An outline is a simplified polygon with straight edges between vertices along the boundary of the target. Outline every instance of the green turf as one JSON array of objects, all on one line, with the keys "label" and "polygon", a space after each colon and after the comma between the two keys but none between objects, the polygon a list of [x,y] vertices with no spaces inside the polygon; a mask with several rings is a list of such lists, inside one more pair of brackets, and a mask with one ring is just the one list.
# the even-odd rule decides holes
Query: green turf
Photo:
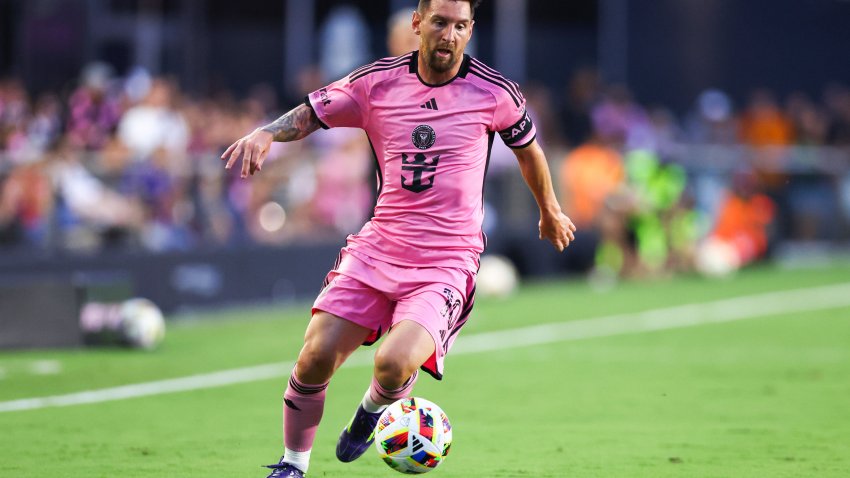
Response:
[{"label": "green turf", "polygon": [[[431,476],[472,477],[850,477],[850,307],[802,314],[763,317],[734,322],[448,357],[444,382],[422,377],[415,392],[442,405],[453,421],[455,441],[447,461]],[[281,379],[90,405],[0,413],[0,477],[153,477],[266,476],[258,465],[276,460],[280,450],[280,398],[286,381]],[[0,401],[72,392],[294,359],[306,324],[306,306],[287,310],[257,310],[214,314],[208,319],[172,323],[164,346],[152,353],[118,350],[0,352]],[[828,268],[787,270],[765,267],[747,271],[732,280],[708,281],[695,277],[625,284],[609,292],[598,293],[579,281],[531,284],[509,300],[480,300],[464,335],[531,324],[581,319],[759,293],[850,281],[850,267],[837,265]],[[324,420],[314,450],[310,476],[399,477],[372,454],[348,465],[336,462],[332,451],[338,431],[346,423],[369,378],[369,367],[342,368],[331,384]],[[62,371],[54,375],[34,375],[30,368],[38,360],[57,361]]]}]

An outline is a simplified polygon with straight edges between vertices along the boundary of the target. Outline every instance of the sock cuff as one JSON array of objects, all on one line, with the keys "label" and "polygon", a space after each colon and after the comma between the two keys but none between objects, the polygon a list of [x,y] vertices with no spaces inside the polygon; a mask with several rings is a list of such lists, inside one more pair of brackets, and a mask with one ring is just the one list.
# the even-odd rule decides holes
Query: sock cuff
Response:
[{"label": "sock cuff", "polygon": [[298,380],[294,369],[289,380],[289,387],[298,394],[305,395],[313,395],[325,391],[329,383],[329,382],[315,385],[311,384],[306,384]]},{"label": "sock cuff", "polygon": [[405,381],[403,385],[397,389],[393,390],[388,390],[381,386],[379,382],[373,377],[372,380],[372,390],[382,398],[391,402],[404,397],[412,388],[418,376],[418,369]]}]

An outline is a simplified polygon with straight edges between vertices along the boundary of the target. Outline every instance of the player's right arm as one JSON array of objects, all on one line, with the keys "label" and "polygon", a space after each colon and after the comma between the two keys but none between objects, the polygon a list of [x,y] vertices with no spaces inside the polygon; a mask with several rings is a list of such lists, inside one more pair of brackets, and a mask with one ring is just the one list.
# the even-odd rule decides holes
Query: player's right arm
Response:
[{"label": "player's right arm", "polygon": [[242,160],[241,177],[245,178],[260,170],[273,141],[283,142],[299,140],[320,128],[347,127],[365,128],[366,110],[362,105],[367,104],[368,90],[366,78],[353,82],[347,76],[325,87],[311,93],[305,98],[305,102],[290,111],[275,121],[252,132],[239,140],[228,148],[220,159],[227,161],[226,168],[230,169],[241,156]]},{"label": "player's right arm", "polygon": [[295,141],[303,138],[320,128],[321,124],[313,108],[305,104],[301,104],[271,123],[255,130],[234,143],[222,154],[221,159],[227,161],[225,168],[230,169],[241,156],[242,160],[241,178],[245,178],[260,170],[266,158],[272,142],[282,142]]}]

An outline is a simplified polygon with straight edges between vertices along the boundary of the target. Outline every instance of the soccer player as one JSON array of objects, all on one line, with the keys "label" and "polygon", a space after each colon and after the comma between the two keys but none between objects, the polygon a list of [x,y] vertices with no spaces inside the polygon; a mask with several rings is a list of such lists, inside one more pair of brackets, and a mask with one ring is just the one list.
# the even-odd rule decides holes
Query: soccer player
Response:
[{"label": "soccer player", "polygon": [[523,175],[540,209],[539,234],[561,252],[574,238],[575,226],[561,210],[554,193],[546,159],[534,136],[536,132],[518,85],[464,52],[474,28],[473,13],[480,0],[421,0],[412,16],[412,28],[420,38],[419,49],[397,57],[382,59],[353,71],[350,75],[308,95],[305,102],[272,123],[255,130],[229,147],[222,156],[229,170],[240,158],[243,179],[260,171],[272,141],[298,141],[320,128],[355,127],[365,130],[373,148],[378,165],[379,194],[372,219],[357,233],[349,237],[312,308],[312,317],[283,399],[285,452],[269,478],[303,477],[308,469],[310,453],[324,407],[326,388],[336,369],[362,344],[371,344],[386,334],[374,357],[374,376],[350,423],[342,431],[335,450],[340,461],[349,462],[361,456],[371,444],[373,429],[381,412],[395,400],[410,395],[420,369],[439,380],[443,373],[443,360],[469,316],[474,300],[475,277],[486,240],[482,231],[484,178],[495,134],[515,151]]}]

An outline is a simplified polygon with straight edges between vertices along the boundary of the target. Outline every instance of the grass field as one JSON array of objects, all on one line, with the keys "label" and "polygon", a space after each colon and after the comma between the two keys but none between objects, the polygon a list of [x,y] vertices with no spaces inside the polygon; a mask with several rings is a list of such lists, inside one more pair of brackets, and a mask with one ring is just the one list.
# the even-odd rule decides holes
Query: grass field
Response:
[{"label": "grass field", "polygon": [[[441,404],[453,422],[454,438],[451,455],[431,477],[850,477],[850,294],[833,287],[803,301],[795,291],[831,284],[850,284],[850,265],[811,269],[757,268],[720,282],[694,278],[623,284],[609,292],[595,292],[581,281],[528,284],[510,300],[481,299],[448,362],[443,383],[422,376],[414,393]],[[275,462],[281,451],[281,399],[286,377],[280,376],[229,385],[90,404],[0,412],[0,477],[264,477],[259,465]],[[162,347],[151,353],[115,349],[0,353],[0,409],[14,400],[59,395],[287,361],[296,357],[307,318],[307,306],[290,309],[217,312],[198,320],[175,320]],[[398,477],[371,452],[351,465],[335,461],[335,438],[362,396],[371,372],[363,356],[334,377],[314,452],[309,477]],[[552,328],[524,329],[538,344],[514,347],[496,338],[525,335],[516,329],[536,324],[555,324]],[[662,317],[667,325],[644,333],[621,326],[649,317]],[[693,325],[676,322],[679,315],[727,321]],[[739,297],[740,301],[704,304]],[[597,332],[571,336],[581,330]]]}]

